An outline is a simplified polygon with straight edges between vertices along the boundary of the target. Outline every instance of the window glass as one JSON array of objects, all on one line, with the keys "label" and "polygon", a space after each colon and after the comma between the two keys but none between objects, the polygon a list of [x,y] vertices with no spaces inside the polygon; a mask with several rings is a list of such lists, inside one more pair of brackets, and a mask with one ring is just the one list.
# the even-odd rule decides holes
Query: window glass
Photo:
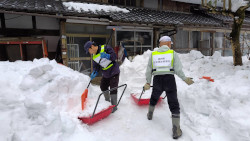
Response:
[{"label": "window glass", "polygon": [[136,32],[135,37],[136,40],[140,42],[138,43],[141,43],[143,45],[151,45],[151,39],[152,35],[151,34],[153,33],[149,32]]},{"label": "window glass", "polygon": [[67,37],[67,44],[69,45],[73,44],[77,44],[79,47],[78,46],[79,50],[79,57],[88,57],[91,55],[86,54],[85,50],[84,49],[84,44],[91,39],[88,37]]},{"label": "window glass", "polygon": [[117,31],[117,42],[116,42],[119,46],[120,42],[122,42],[127,51],[129,57],[130,56],[134,56],[139,54],[143,54],[143,52],[149,49],[152,49],[152,32],[136,31]]},{"label": "window glass", "polygon": [[120,43],[118,42],[123,41],[125,45],[134,45],[134,32],[132,31],[117,31],[117,43]]},{"label": "window glass", "polygon": [[215,48],[223,48],[223,45],[224,33],[217,32],[216,31],[214,40],[215,44]]},{"label": "window glass", "polygon": [[224,55],[227,56],[232,56],[232,50],[225,50]]},{"label": "window glass", "polygon": [[[176,48],[188,48],[188,38],[189,40],[188,35],[189,34],[188,31],[179,30],[176,35],[175,49]],[[173,39],[171,36],[172,40],[173,42]]]},{"label": "window glass", "polygon": [[196,31],[193,31],[191,34],[191,41],[193,41],[190,46],[192,48],[198,48],[198,44],[200,39],[200,32]]},{"label": "window glass", "polygon": [[[231,44],[229,39],[228,41],[226,38],[226,48],[231,48]],[[229,37],[229,34],[231,33],[226,33],[226,36]]]}]

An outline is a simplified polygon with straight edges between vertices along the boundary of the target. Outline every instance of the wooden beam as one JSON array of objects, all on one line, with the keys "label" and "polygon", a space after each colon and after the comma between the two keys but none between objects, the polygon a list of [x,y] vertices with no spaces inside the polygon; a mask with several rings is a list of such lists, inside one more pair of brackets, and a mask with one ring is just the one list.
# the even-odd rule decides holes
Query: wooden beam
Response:
[{"label": "wooden beam", "polygon": [[[144,7],[144,0],[140,0],[140,7]],[[126,1],[125,0],[125,2],[126,2]]]},{"label": "wooden beam", "polygon": [[154,34],[153,39],[153,48],[157,47],[157,45],[159,38],[159,29],[158,28],[154,28],[153,31],[153,36]]},{"label": "wooden beam", "polygon": [[34,16],[32,16],[32,23],[33,29],[37,29],[36,22],[36,17]]},{"label": "wooden beam", "polygon": [[225,52],[226,44],[226,36],[225,38],[226,32],[224,32],[223,41],[223,47],[222,56],[225,56]]},{"label": "wooden beam", "polygon": [[63,63],[65,66],[68,66],[67,48],[66,33],[66,29],[65,22],[66,24],[65,20],[61,20],[60,23],[60,30],[61,44],[61,48]]},{"label": "wooden beam", "polygon": [[6,28],[5,19],[4,13],[0,13],[1,24],[1,28],[4,29]]},{"label": "wooden beam", "polygon": [[69,61],[76,61],[85,60],[89,60],[90,62],[91,58],[92,57],[79,57],[77,58],[69,58]]},{"label": "wooden beam", "polygon": [[212,57],[214,50],[214,43],[213,45],[214,41],[214,33],[210,33],[210,46],[211,50],[210,54]]},{"label": "wooden beam", "polygon": [[191,31],[188,31],[188,48],[190,48],[191,35]]},{"label": "wooden beam", "polygon": [[173,48],[171,49],[175,49],[176,47],[176,34],[174,34],[173,39],[174,37],[173,42]]},{"label": "wooden beam", "polygon": [[197,50],[197,48],[176,48],[173,50],[178,51],[186,51]]},{"label": "wooden beam", "polygon": [[75,37],[96,37],[109,38],[109,35],[108,34],[104,35],[96,34],[76,34],[66,33],[66,36]]}]

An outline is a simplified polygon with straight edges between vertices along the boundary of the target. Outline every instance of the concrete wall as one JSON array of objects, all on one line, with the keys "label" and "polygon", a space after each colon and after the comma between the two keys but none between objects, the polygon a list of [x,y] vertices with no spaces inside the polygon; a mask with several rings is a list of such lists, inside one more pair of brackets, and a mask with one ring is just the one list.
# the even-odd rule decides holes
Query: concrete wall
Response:
[{"label": "concrete wall", "polygon": [[59,23],[58,19],[54,18],[46,17],[41,17],[37,16],[36,19],[37,29],[48,29],[55,30],[59,30]]}]

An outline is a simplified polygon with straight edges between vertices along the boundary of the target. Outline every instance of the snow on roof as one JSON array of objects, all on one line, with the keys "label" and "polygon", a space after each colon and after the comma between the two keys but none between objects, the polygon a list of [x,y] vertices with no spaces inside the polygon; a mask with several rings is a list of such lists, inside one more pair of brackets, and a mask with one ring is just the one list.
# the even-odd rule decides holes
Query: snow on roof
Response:
[{"label": "snow on roof", "polygon": [[[232,0],[232,12],[236,12],[239,7],[247,5],[248,1],[244,0]],[[201,0],[172,0],[175,1],[189,3],[197,4],[201,4]],[[223,2],[219,0],[207,0],[209,1],[207,2],[211,1],[213,5],[214,3],[214,1],[217,1],[217,6],[221,7],[223,6]],[[228,9],[228,1],[226,0],[226,9]],[[250,10],[248,7],[248,11]]]},{"label": "snow on roof", "polygon": [[79,12],[84,11],[91,11],[95,13],[96,11],[100,11],[102,10],[106,12],[122,12],[127,13],[130,11],[125,8],[120,8],[116,6],[110,6],[106,5],[94,4],[83,3],[73,2],[63,2],[63,5],[69,9],[70,10],[74,9],[75,10]]}]

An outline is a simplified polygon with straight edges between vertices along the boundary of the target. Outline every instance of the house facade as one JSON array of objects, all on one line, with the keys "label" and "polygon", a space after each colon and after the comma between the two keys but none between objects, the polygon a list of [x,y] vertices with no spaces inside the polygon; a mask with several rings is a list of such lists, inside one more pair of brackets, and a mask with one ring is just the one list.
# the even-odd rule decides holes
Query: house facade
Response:
[{"label": "house facade", "polygon": [[[169,0],[80,0],[76,1],[58,0],[36,0],[22,1],[18,0],[14,1],[0,0],[0,18],[1,22],[0,29],[0,42],[19,41],[27,42],[41,39],[46,42],[49,59],[54,59],[75,70],[82,71],[86,73],[90,73],[92,68],[90,55],[86,55],[83,47],[85,42],[89,40],[101,44],[106,44],[110,37],[111,31],[115,28],[114,32],[109,43],[112,47],[119,46],[122,42],[127,50],[130,58],[149,49],[151,50],[158,46],[158,39],[164,35],[169,35],[174,42],[173,49],[180,53],[186,53],[192,50],[199,50],[205,55],[212,55],[214,51],[219,51],[224,55],[232,55],[230,42],[226,40],[225,35],[229,35],[231,31],[232,18],[221,15],[216,15],[207,13],[201,9],[199,4],[187,3]],[[25,56],[25,51],[29,52],[31,45],[12,45],[0,44],[0,61],[10,60],[10,57],[16,54],[23,54],[19,56]],[[250,24],[250,16],[247,16],[242,29],[242,47],[243,53],[247,53],[247,42],[250,37],[248,34],[250,31],[249,22]],[[10,61],[21,60],[25,60],[25,57],[16,57]]]}]

